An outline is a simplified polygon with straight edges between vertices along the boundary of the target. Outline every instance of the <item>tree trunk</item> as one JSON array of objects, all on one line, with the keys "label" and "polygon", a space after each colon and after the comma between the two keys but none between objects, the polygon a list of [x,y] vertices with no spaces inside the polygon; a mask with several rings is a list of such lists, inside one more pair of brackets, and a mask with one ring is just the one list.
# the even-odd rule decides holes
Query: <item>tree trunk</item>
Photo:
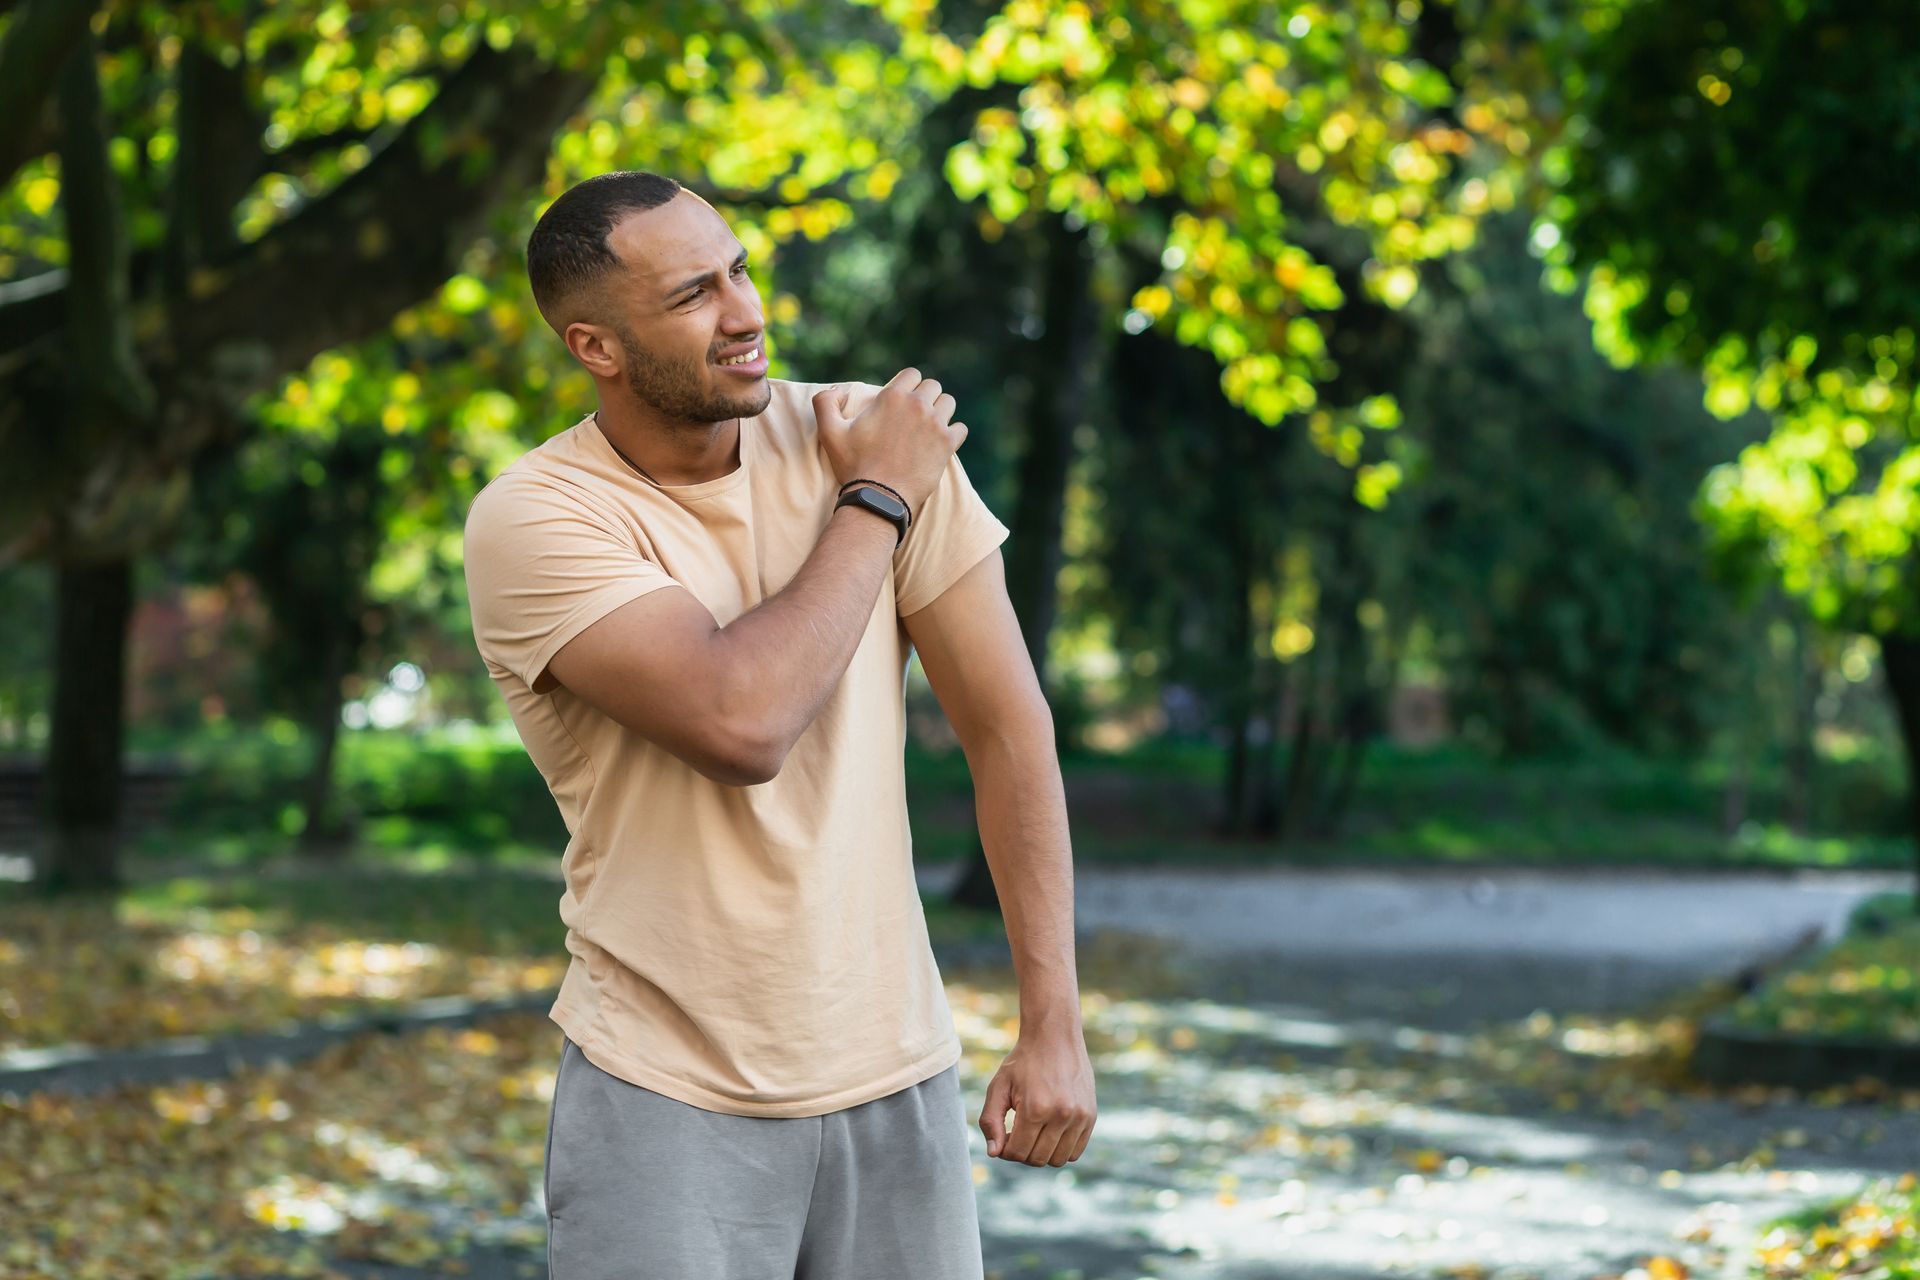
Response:
[{"label": "tree trunk", "polygon": [[1091,264],[1083,248],[1085,233],[1068,231],[1056,217],[1045,221],[1044,331],[1031,350],[1027,376],[1033,390],[1024,445],[1017,469],[1015,503],[1010,519],[1006,576],[1009,594],[1043,690],[1048,685],[1047,650],[1057,604],[1057,581],[1062,559],[1062,526],[1075,429],[1081,419],[1092,353],[1089,302]]},{"label": "tree trunk", "polygon": [[1750,787],[1752,740],[1748,734],[1736,734],[1733,749],[1733,758],[1726,787],[1722,795],[1720,825],[1723,836],[1730,840],[1736,837],[1747,818]]},{"label": "tree trunk", "polygon": [[[1270,841],[1278,834],[1281,803],[1277,785],[1275,764],[1281,727],[1278,717],[1279,689],[1284,683],[1282,665],[1269,652],[1255,655],[1253,672],[1254,705],[1263,708],[1264,735],[1253,751],[1248,769],[1252,790],[1248,811],[1247,829],[1256,839]],[[1270,651],[1272,645],[1264,638],[1272,635],[1272,617],[1264,617],[1257,634],[1263,636],[1262,647]]]},{"label": "tree trunk", "polygon": [[1322,763],[1319,754],[1323,734],[1322,730],[1325,677],[1323,671],[1325,637],[1316,640],[1315,648],[1296,660],[1299,691],[1296,722],[1286,759],[1275,838],[1279,842],[1311,835],[1312,798],[1319,784]]},{"label": "tree trunk", "polygon": [[1894,702],[1907,760],[1910,835],[1914,841],[1915,865],[1914,901],[1916,912],[1920,912],[1920,637],[1896,635],[1877,636],[1880,645],[1887,684]]},{"label": "tree trunk", "polygon": [[118,856],[123,777],[125,655],[132,601],[132,562],[124,558],[94,564],[62,566],[57,575],[55,671],[51,731],[45,767],[47,840],[40,887],[48,893],[113,891],[122,885]]},{"label": "tree trunk", "polygon": [[[1401,683],[1401,666],[1408,624],[1389,629],[1380,652],[1382,683],[1378,688],[1366,687],[1364,663],[1361,680],[1354,688],[1343,723],[1345,734],[1343,748],[1328,794],[1327,818],[1329,826],[1337,826],[1350,810],[1368,751],[1376,740],[1389,735],[1391,710]],[[1364,629],[1356,627],[1356,635],[1364,635]]]},{"label": "tree trunk", "polygon": [[325,652],[324,677],[314,688],[314,712],[309,728],[316,742],[314,757],[304,783],[304,825],[296,845],[299,857],[320,861],[337,861],[345,857],[350,847],[348,824],[336,817],[333,777],[343,702],[341,694],[346,664],[343,657],[348,647],[337,634],[329,639]]},{"label": "tree trunk", "polygon": [[1810,824],[1812,784],[1815,765],[1814,739],[1817,726],[1817,708],[1822,672],[1819,661],[1818,641],[1812,623],[1803,618],[1796,623],[1790,730],[1786,749],[1783,806],[1783,824],[1793,833],[1805,836]]},{"label": "tree trunk", "polygon": [[1232,837],[1243,829],[1248,792],[1248,774],[1251,766],[1250,716],[1243,711],[1234,714],[1230,727],[1228,747],[1225,758],[1220,816],[1214,833],[1222,838]]},{"label": "tree trunk", "polygon": [[[1031,349],[1027,375],[1032,389],[1023,449],[1017,469],[1017,491],[1006,550],[1007,589],[1043,691],[1047,686],[1046,654],[1057,603],[1057,581],[1062,553],[1061,534],[1074,428],[1079,424],[1090,380],[1095,318],[1090,300],[1091,262],[1084,249],[1085,232],[1069,231],[1056,216],[1043,221],[1044,267],[1043,331]],[[978,829],[973,851],[949,898],[953,904],[999,911],[999,901]]]},{"label": "tree trunk", "polygon": [[1364,761],[1371,734],[1370,727],[1362,728],[1370,718],[1354,707],[1355,713],[1343,726],[1342,736],[1336,742],[1324,798],[1317,823],[1320,830],[1329,835],[1338,830],[1344,816],[1350,809]]},{"label": "tree trunk", "polygon": [[[1228,658],[1228,692],[1222,703],[1229,720],[1231,735],[1223,779],[1222,810],[1216,833],[1226,838],[1246,832],[1254,789],[1250,775],[1255,765],[1251,739],[1251,721],[1258,704],[1256,691],[1257,667],[1254,647],[1259,621],[1254,591],[1256,578],[1254,517],[1241,493],[1220,515],[1232,579],[1223,645]],[[1226,429],[1238,432],[1241,424],[1234,423]]]}]

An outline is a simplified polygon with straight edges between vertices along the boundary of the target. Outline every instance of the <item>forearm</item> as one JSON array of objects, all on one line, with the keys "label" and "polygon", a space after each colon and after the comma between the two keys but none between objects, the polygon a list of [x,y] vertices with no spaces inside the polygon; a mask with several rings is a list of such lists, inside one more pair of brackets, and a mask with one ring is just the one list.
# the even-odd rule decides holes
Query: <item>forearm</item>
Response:
[{"label": "forearm", "polygon": [[1081,1016],[1075,956],[1072,858],[1064,794],[1050,723],[1037,723],[1032,727],[996,736],[966,749],[976,795],[976,817],[1010,941],[1018,984],[1022,1030],[1053,1022],[1078,1030]]},{"label": "forearm", "polygon": [[810,555],[786,586],[715,633],[714,642],[722,647],[720,669],[727,675],[724,696],[733,722],[752,726],[778,744],[782,757],[815,718],[844,673],[868,625],[883,582],[890,571],[898,533],[889,521],[871,512],[848,507],[836,509]]}]

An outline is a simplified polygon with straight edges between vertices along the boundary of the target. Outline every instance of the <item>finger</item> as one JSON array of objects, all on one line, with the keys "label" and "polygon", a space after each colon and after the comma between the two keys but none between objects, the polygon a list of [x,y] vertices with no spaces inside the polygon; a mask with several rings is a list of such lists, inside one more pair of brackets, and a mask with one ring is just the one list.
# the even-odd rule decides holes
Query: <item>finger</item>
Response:
[{"label": "finger", "polygon": [[1091,1122],[1084,1127],[1080,1133],[1075,1146],[1068,1158],[1069,1162],[1077,1161],[1085,1151],[1090,1139],[1093,1126]]},{"label": "finger", "polygon": [[844,425],[842,414],[845,404],[845,389],[837,385],[823,388],[811,398],[818,423],[829,428],[837,428]]},{"label": "finger", "polygon": [[1003,1075],[997,1074],[989,1083],[982,1112],[978,1124],[986,1138],[988,1155],[994,1157],[1000,1155],[1006,1140],[1005,1116],[1010,1107],[1010,1087]]},{"label": "finger", "polygon": [[942,384],[936,379],[927,377],[912,389],[912,394],[931,405],[935,403],[942,390]]},{"label": "finger", "polygon": [[1045,1162],[1057,1169],[1061,1169],[1073,1161],[1073,1151],[1080,1146],[1083,1139],[1080,1125],[1068,1125],[1065,1132],[1060,1133],[1060,1144]]},{"label": "finger", "polygon": [[1013,1124],[1002,1150],[1003,1158],[1024,1163],[1031,1163],[1032,1149],[1041,1136],[1045,1126],[1038,1121],[1027,1118],[1016,1108]]},{"label": "finger", "polygon": [[968,432],[968,427],[962,422],[950,423],[950,429],[956,433],[954,437],[954,445],[956,449],[965,442]]},{"label": "finger", "polygon": [[1057,1121],[1043,1124],[1035,1139],[1028,1163],[1037,1167],[1065,1162],[1056,1159],[1063,1145],[1071,1136],[1070,1126]]},{"label": "finger", "polygon": [[907,367],[901,370],[888,382],[883,390],[897,387],[910,393],[922,379],[919,369]]},{"label": "finger", "polygon": [[948,422],[958,406],[952,395],[944,392],[933,400],[932,404],[939,421],[944,424]]}]

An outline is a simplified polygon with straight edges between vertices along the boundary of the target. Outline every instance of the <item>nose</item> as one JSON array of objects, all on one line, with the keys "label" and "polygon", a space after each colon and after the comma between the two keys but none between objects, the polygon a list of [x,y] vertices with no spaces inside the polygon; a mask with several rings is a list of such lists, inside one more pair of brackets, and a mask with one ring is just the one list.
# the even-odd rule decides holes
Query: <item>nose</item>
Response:
[{"label": "nose", "polygon": [[724,327],[729,334],[751,334],[759,332],[763,322],[758,293],[752,278],[743,274],[737,284],[730,284],[725,296]]}]

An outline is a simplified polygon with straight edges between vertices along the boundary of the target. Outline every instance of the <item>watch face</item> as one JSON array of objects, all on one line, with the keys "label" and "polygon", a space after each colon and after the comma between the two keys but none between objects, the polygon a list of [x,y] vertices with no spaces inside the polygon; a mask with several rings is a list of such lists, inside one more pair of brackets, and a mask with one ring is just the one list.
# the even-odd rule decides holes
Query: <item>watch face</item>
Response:
[{"label": "watch face", "polygon": [[869,486],[860,486],[852,492],[861,495],[859,499],[863,504],[871,506],[894,518],[904,517],[906,509],[899,501],[883,491]]}]

